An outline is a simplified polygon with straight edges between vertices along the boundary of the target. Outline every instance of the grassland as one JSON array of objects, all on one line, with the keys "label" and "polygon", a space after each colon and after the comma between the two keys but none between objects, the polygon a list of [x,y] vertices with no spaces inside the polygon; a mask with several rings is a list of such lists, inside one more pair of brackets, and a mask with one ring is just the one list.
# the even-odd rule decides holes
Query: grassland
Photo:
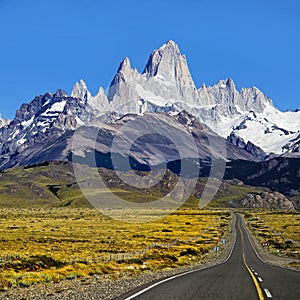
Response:
[{"label": "grassland", "polygon": [[[61,186],[65,187],[74,181],[72,165],[67,163],[54,162],[52,163],[47,163],[32,167],[18,167],[0,172],[0,207],[23,208],[30,207],[53,206],[63,205],[67,199],[60,199],[55,193],[55,186]],[[70,194],[68,200],[78,197],[78,193],[70,189]]]},{"label": "grassland", "polygon": [[[216,254],[213,249],[216,244],[222,247],[220,240],[228,235],[231,214],[225,210],[211,210],[181,209],[158,221],[147,223],[125,223],[110,219],[94,209],[84,208],[42,208],[22,209],[2,208],[0,212],[0,286],[2,290],[16,286],[29,286],[35,283],[57,281],[95,275],[110,274],[112,278],[127,276],[148,270],[157,270],[165,268],[188,265],[197,262],[203,262],[209,260]],[[154,211],[148,210],[144,212],[146,218],[153,214],[165,214],[165,211]],[[135,212],[119,210],[120,214],[132,214]]]},{"label": "grassland", "polygon": [[[35,166],[19,167],[14,168],[0,172],[0,208],[4,208],[61,207],[91,207],[91,205],[85,198],[76,182],[72,164],[68,162],[50,162]],[[123,183],[113,171],[105,169],[100,169],[99,173],[101,177],[113,193],[127,201],[149,202],[167,195],[171,191],[178,179],[176,175],[170,172],[156,186],[145,189],[136,189]],[[242,199],[249,193],[255,193],[263,190],[263,188],[253,187],[223,182],[213,200],[209,204],[210,207],[236,207],[238,202]],[[186,207],[199,207],[199,200],[206,184],[207,178],[199,178],[193,193],[185,204]],[[99,172],[95,169],[88,179],[92,183],[98,173]]]},{"label": "grassland", "polygon": [[[300,212],[268,211],[248,211],[244,214],[250,227],[250,228],[262,245],[264,243],[265,250],[277,255],[285,257],[300,259]],[[296,267],[300,268],[300,264],[298,264]]]}]

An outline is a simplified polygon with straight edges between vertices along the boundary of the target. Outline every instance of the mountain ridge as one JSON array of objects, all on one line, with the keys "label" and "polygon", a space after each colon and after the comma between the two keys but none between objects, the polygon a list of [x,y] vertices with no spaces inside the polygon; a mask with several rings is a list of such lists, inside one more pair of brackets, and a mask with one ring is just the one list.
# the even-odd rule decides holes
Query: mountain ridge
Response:
[{"label": "mountain ridge", "polygon": [[[86,84],[83,80],[76,82],[70,96],[64,90],[58,90],[54,93],[48,93],[36,97],[29,103],[22,104],[17,111],[14,119],[7,124],[0,120],[0,167],[5,168],[27,162],[34,163],[31,159],[22,161],[26,155],[30,157],[29,149],[36,147],[41,152],[50,153],[41,150],[46,144],[59,142],[69,144],[65,141],[60,138],[66,135],[67,141],[73,130],[83,126],[92,126],[97,123],[112,124],[121,117],[130,114],[141,116],[148,113],[163,113],[170,117],[183,111],[197,119],[200,123],[205,124],[212,130],[235,146],[241,149],[238,159],[262,159],[271,155],[300,156],[299,111],[282,113],[274,107],[271,99],[266,96],[256,87],[242,89],[238,92],[232,79],[221,80],[210,88],[204,84],[197,90],[189,70],[186,58],[180,52],[178,45],[174,41],[169,41],[161,47],[150,54],[148,61],[142,73],[131,67],[130,59],[126,57],[121,63],[107,93],[101,86],[95,96],[90,93]],[[193,129],[192,125],[186,127],[187,133]],[[231,154],[237,151],[230,147]],[[62,150],[63,154],[67,157],[66,150]],[[252,154],[249,158],[245,152]]]}]

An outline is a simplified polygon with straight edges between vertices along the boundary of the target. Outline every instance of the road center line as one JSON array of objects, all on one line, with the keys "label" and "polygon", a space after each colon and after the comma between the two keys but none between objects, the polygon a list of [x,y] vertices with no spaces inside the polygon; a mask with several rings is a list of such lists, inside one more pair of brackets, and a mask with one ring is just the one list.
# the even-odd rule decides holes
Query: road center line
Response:
[{"label": "road center line", "polygon": [[264,298],[263,293],[259,284],[255,276],[248,265],[247,265],[245,257],[244,248],[244,238],[243,233],[240,226],[240,224],[237,220],[238,224],[238,227],[241,235],[243,248],[243,262],[249,273],[252,279],[254,284],[257,291],[258,296],[259,300],[264,300]]},{"label": "road center line", "polygon": [[268,298],[272,298],[272,295],[269,290],[265,288],[264,290]]},{"label": "road center line", "polygon": [[253,281],[258,294],[259,300],[264,300],[264,297],[261,289],[259,284],[256,279],[256,278],[248,266],[245,260],[245,257],[243,252],[243,256],[244,264],[246,267]]}]

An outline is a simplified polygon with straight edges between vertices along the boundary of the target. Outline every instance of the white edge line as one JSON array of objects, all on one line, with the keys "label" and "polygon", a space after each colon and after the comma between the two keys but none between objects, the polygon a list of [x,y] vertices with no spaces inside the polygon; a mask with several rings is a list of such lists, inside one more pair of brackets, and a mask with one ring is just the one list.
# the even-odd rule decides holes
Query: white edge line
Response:
[{"label": "white edge line", "polygon": [[265,288],[264,290],[268,298],[272,298],[272,295],[269,290]]},{"label": "white edge line", "polygon": [[[200,271],[219,265],[223,264],[227,262],[231,256],[236,244],[237,236],[237,234],[235,234],[235,240],[230,252],[227,258],[223,261],[219,263],[217,263],[213,265],[198,269],[192,270],[182,273],[172,276],[160,281],[153,284],[126,298],[123,300],[129,300],[133,299],[151,289],[163,283],[188,274]],[[235,218],[234,227],[236,224],[237,220],[236,216]]]},{"label": "white edge line", "polygon": [[[242,222],[241,221],[243,227],[245,231],[249,241],[256,255],[259,259],[261,261],[264,263],[272,266],[281,268],[287,270],[293,271],[300,272],[300,270],[288,268],[280,265],[274,264],[264,260],[259,254],[253,244],[249,236],[248,230],[245,225],[245,221],[243,216],[241,216]],[[254,235],[253,238],[255,238]],[[241,215],[240,213],[239,215]]]}]

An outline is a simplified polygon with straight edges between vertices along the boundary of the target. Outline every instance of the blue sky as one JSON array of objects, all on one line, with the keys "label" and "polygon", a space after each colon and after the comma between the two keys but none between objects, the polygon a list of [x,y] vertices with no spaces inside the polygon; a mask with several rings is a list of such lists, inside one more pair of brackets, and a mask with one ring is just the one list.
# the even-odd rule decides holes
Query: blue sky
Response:
[{"label": "blue sky", "polygon": [[108,87],[122,59],[126,56],[130,58],[132,65],[142,71],[152,50],[159,47],[170,38],[178,43],[182,53],[186,54],[191,73],[198,88],[203,83],[211,85],[224,78],[231,77],[235,82],[238,89],[255,85],[268,95],[281,110],[300,108],[300,95],[299,91],[300,71],[300,0],[262,0],[241,1],[187,0],[183,1],[155,0],[150,1],[132,0],[97,1],[93,0],[26,0],[0,0],[0,30],[1,36],[0,59],[0,111],[3,117],[13,118],[16,109],[24,102],[29,102],[37,95],[60,88],[70,92],[75,81],[83,78],[94,95],[100,86]]}]

